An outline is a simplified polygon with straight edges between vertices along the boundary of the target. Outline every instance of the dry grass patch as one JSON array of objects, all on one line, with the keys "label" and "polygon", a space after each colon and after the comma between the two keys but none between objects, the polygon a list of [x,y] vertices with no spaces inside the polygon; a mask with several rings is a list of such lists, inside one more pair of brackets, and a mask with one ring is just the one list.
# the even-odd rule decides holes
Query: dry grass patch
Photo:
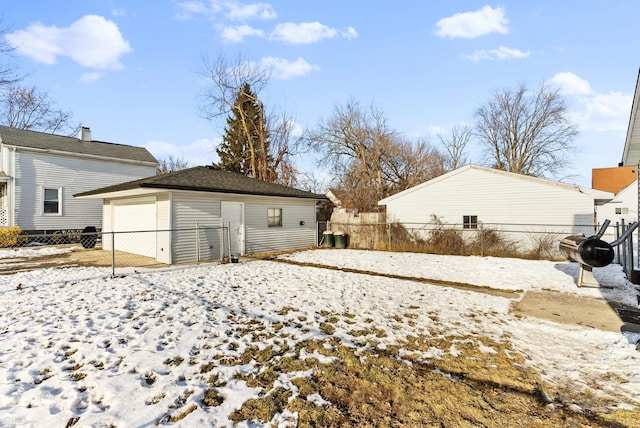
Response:
[{"label": "dry grass patch", "polygon": [[[247,401],[229,417],[235,422],[248,420],[267,423],[286,409],[298,415],[297,426],[365,426],[513,426],[536,427],[585,426],[616,426],[614,421],[631,420],[632,413],[617,412],[606,415],[596,415],[588,412],[577,413],[570,410],[567,403],[549,401],[549,395],[542,390],[543,381],[537,373],[525,367],[523,358],[511,350],[507,342],[496,342],[486,338],[444,337],[412,337],[397,345],[387,345],[385,349],[358,349],[341,344],[338,339],[310,340],[299,343],[286,356],[278,355],[262,363],[258,372],[248,376],[237,376],[249,385],[262,387],[262,397]],[[275,383],[281,374],[288,374],[296,388],[295,392]],[[332,359],[322,361],[310,358],[305,361],[298,359],[303,348],[307,354],[317,353]],[[440,358],[424,359],[424,353],[435,348],[443,351]]]},{"label": "dry grass patch", "polygon": [[168,365],[179,366],[184,360],[184,358],[178,356],[174,358],[170,358],[166,359],[163,363],[166,365]]},{"label": "dry grass patch", "polygon": [[184,409],[175,413],[168,418],[168,422],[173,423],[177,422],[183,419],[198,408],[199,407],[195,404],[191,404],[191,405]]},{"label": "dry grass patch", "polygon": [[224,398],[220,395],[216,389],[211,388],[204,391],[203,399],[202,401],[204,405],[211,407],[215,407],[220,405],[224,402]]},{"label": "dry grass patch", "polygon": [[251,399],[244,403],[241,409],[234,411],[228,418],[234,422],[239,422],[247,420],[255,420],[263,422],[269,422],[277,413],[281,413],[285,408],[292,393],[281,387],[277,387],[263,398],[257,399]]},{"label": "dry grass patch", "polygon": [[148,405],[153,405],[158,403],[163,400],[166,396],[166,394],[165,392],[161,392],[145,400],[145,404]]}]

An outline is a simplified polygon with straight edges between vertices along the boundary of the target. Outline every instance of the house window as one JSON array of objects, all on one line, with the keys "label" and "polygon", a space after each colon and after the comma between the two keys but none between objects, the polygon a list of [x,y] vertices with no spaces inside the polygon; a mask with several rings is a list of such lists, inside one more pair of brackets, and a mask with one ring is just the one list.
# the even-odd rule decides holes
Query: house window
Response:
[{"label": "house window", "polygon": [[61,214],[62,190],[61,188],[43,188],[43,214]]},{"label": "house window", "polygon": [[473,215],[464,215],[463,218],[463,228],[466,229],[477,229],[478,227],[478,223],[477,216]]},{"label": "house window", "polygon": [[280,208],[268,208],[268,227],[281,227],[282,225],[282,209]]},{"label": "house window", "polygon": [[615,214],[628,214],[630,209],[622,207],[620,208],[615,208]]}]

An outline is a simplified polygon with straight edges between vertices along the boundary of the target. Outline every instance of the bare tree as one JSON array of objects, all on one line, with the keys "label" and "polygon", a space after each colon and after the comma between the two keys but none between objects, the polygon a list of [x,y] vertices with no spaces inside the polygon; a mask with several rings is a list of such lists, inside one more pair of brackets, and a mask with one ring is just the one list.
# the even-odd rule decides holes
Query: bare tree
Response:
[{"label": "bare tree", "polygon": [[477,119],[476,130],[484,149],[485,160],[489,166],[510,172],[541,177],[557,175],[568,163],[568,154],[572,148],[571,144],[578,132],[576,127],[569,122],[567,116],[567,108],[563,99],[556,90],[551,90],[543,85],[534,93],[529,92],[523,83],[516,91],[505,90],[497,91],[487,103],[478,109],[475,115]]},{"label": "bare tree", "polygon": [[325,194],[332,185],[331,178],[327,175],[323,175],[316,171],[297,171],[295,186],[300,189],[319,194]]},{"label": "bare tree", "polygon": [[[203,59],[201,74],[205,76],[212,85],[203,95],[200,104],[200,114],[210,122],[234,113],[240,122],[240,126],[244,131],[248,147],[249,169],[251,177],[269,181],[278,181],[279,170],[286,165],[294,149],[290,139],[290,120],[279,117],[273,113],[267,113],[259,93],[268,85],[270,74],[268,70],[259,68],[252,62],[239,56],[232,60],[220,55],[215,60]],[[236,101],[249,98],[257,107],[258,114],[249,116],[245,114],[243,104]],[[245,88],[250,88],[250,92]]]},{"label": "bare tree", "polygon": [[39,91],[34,87],[25,87],[18,84],[25,78],[17,74],[17,67],[11,58],[15,48],[7,45],[5,36],[7,29],[3,27],[0,30],[0,123],[10,127],[28,130],[35,130],[54,133],[62,133],[70,135],[76,131],[77,126],[71,124],[71,113],[56,107],[54,102],[46,92]]},{"label": "bare tree", "polygon": [[177,171],[186,169],[190,167],[189,163],[182,156],[174,157],[171,155],[166,159],[161,159],[157,168],[156,169],[157,174],[169,173]]},{"label": "bare tree", "polygon": [[268,167],[274,177],[272,181],[289,186],[295,186],[297,183],[297,177],[300,172],[292,163],[291,156],[295,154],[302,138],[301,133],[296,132],[296,125],[289,115],[285,111],[278,113],[272,113],[266,118],[268,127],[270,158]]},{"label": "bare tree", "polygon": [[[7,28],[3,26],[0,29],[0,89],[17,83],[23,79],[17,73],[17,65],[13,62],[11,54],[16,50],[5,42],[5,36],[7,32]],[[0,17],[0,22],[2,21],[2,17]]]},{"label": "bare tree", "polygon": [[55,102],[51,100],[46,92],[40,92],[35,87],[9,86],[0,96],[0,121],[7,126],[20,129],[29,130],[34,130],[53,133],[63,133],[71,135],[77,127],[71,124],[71,112],[60,109],[55,106]]},{"label": "bare tree", "polygon": [[307,132],[305,140],[310,147],[323,154],[321,163],[330,167],[335,181],[344,190],[348,192],[352,208],[364,211],[376,208],[378,200],[441,174],[443,169],[444,157],[424,140],[415,144],[405,140],[394,130],[387,125],[386,119],[381,111],[372,106],[369,112],[363,111],[356,101],[351,100],[344,106],[336,106],[332,117],[326,121],[320,121],[316,129]]},{"label": "bare tree", "polygon": [[446,152],[447,158],[447,163],[446,167],[447,171],[452,171],[468,163],[466,152],[466,148],[470,140],[473,133],[473,128],[465,124],[466,125],[459,125],[457,124],[452,127],[448,135],[439,134],[438,137]]}]

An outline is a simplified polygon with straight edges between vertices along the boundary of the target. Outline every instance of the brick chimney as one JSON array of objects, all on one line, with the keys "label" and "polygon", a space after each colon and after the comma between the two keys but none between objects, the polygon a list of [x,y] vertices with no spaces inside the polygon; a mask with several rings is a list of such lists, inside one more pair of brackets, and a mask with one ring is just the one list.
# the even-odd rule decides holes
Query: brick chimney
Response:
[{"label": "brick chimney", "polygon": [[78,132],[78,139],[82,141],[91,141],[91,131],[89,127],[87,127],[81,126]]}]

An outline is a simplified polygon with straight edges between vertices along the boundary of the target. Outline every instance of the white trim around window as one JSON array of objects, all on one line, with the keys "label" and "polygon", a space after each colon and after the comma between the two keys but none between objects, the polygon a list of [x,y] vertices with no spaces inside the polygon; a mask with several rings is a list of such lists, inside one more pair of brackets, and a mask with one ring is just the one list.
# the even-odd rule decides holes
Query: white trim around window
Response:
[{"label": "white trim around window", "polygon": [[282,208],[268,208],[267,213],[267,221],[268,227],[282,227]]},{"label": "white trim around window", "polygon": [[56,187],[47,187],[43,186],[41,194],[42,195],[41,214],[47,216],[62,216],[63,200],[63,191],[62,187],[54,188]]}]

